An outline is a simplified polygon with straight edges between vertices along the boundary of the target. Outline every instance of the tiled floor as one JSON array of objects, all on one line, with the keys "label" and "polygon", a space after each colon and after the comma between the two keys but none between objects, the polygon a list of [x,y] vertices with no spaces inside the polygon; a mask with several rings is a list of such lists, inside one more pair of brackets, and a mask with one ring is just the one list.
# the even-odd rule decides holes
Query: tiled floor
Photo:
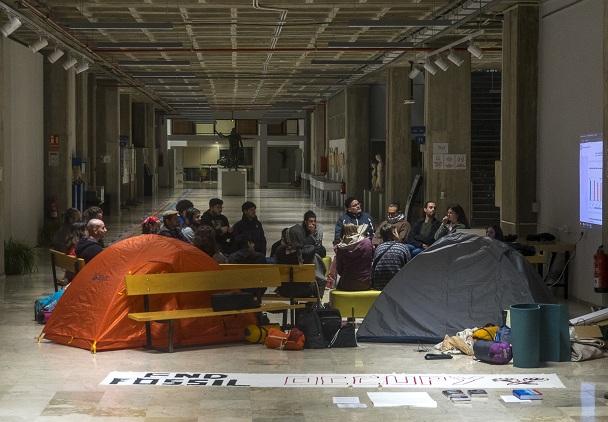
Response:
[{"label": "tiled floor", "polygon": [[[408,344],[362,344],[356,349],[307,350],[300,352],[270,350],[258,345],[238,344],[186,349],[170,354],[141,350],[124,350],[92,354],[83,350],[46,342],[39,344],[34,340],[42,328],[32,320],[33,300],[51,288],[51,279],[46,254],[42,254],[37,273],[19,277],[11,276],[0,282],[0,421],[285,421],[410,420],[489,421],[531,420],[554,421],[582,420],[589,421],[608,420],[608,406],[604,394],[608,389],[608,361],[604,359],[589,362],[552,364],[548,367],[522,371],[509,366],[490,366],[462,356],[448,361],[425,361],[417,346]],[[510,390],[490,390],[488,399],[468,405],[453,405],[436,389],[416,389],[411,391],[426,391],[439,403],[435,409],[373,408],[364,389],[317,388],[303,389],[104,386],[98,384],[112,371],[189,371],[267,373],[523,373],[556,372],[567,388],[543,390],[545,397],[540,403],[522,404],[505,404],[499,401],[499,394],[509,394]],[[269,242],[278,239],[281,228],[297,222],[311,204],[298,190],[251,190],[250,199],[257,203],[260,219],[264,224]],[[113,238],[132,232],[142,217],[172,204],[179,198],[188,197],[202,210],[214,191],[186,190],[162,194],[157,198],[124,213],[120,220],[110,215],[107,219]],[[332,403],[332,396],[359,396],[369,407],[365,409],[338,409]],[[325,239],[328,247],[331,242],[331,230],[339,209],[315,210],[326,229]],[[240,206],[245,198],[225,198],[225,212],[232,223],[240,216]]]}]

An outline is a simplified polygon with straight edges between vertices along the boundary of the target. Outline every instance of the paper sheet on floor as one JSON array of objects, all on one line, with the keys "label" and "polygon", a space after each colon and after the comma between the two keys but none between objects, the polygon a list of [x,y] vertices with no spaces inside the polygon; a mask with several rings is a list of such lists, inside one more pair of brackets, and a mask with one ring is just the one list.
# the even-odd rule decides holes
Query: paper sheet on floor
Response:
[{"label": "paper sheet on floor", "polygon": [[373,403],[375,407],[388,407],[407,406],[418,407],[433,408],[437,407],[437,402],[432,399],[428,393],[424,392],[367,392],[368,396]]},{"label": "paper sheet on floor", "polygon": [[331,401],[335,404],[353,404],[360,403],[360,400],[358,396],[353,396],[355,397],[333,397]]},{"label": "paper sheet on floor", "polygon": [[500,395],[501,399],[506,403],[530,403],[533,401],[531,400],[523,399],[525,400],[519,399],[519,398],[512,395]]}]

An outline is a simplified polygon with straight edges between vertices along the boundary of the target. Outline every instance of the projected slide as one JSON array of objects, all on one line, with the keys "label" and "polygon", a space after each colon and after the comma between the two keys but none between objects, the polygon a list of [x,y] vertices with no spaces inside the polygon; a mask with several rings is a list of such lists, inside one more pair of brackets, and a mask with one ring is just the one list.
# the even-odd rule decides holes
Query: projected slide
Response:
[{"label": "projected slide", "polygon": [[602,192],[603,144],[601,135],[588,135],[581,138],[580,148],[579,167],[580,176],[579,179],[579,207],[580,223],[587,225],[602,225]]}]

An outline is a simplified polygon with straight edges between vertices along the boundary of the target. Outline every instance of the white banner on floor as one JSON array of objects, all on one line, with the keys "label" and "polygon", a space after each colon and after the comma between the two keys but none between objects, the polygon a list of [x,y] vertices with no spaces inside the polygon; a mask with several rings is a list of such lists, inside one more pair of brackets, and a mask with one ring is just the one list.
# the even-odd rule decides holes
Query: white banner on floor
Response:
[{"label": "white banner on floor", "polygon": [[174,372],[126,372],[112,371],[99,385],[116,385],[120,386],[133,385],[166,386],[242,387],[283,388],[321,388],[325,387],[338,388],[346,387],[365,388],[385,387],[390,388],[432,388],[509,389],[521,387],[548,388],[565,388],[556,374],[427,374],[270,374],[236,373]]}]

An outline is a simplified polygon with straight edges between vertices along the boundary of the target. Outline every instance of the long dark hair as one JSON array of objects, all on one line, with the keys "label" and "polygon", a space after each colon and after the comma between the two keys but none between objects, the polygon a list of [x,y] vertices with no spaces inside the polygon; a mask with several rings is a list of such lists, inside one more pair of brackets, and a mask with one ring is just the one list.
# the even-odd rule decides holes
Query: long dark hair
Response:
[{"label": "long dark hair", "polygon": [[196,229],[192,243],[195,246],[208,255],[212,258],[218,251],[218,249],[215,234],[215,230],[209,226],[203,225]]},{"label": "long dark hair", "polygon": [[448,211],[450,208],[458,217],[458,222],[464,224],[466,228],[470,227],[465,213],[463,208],[458,204],[454,204],[454,205],[448,207]]}]

